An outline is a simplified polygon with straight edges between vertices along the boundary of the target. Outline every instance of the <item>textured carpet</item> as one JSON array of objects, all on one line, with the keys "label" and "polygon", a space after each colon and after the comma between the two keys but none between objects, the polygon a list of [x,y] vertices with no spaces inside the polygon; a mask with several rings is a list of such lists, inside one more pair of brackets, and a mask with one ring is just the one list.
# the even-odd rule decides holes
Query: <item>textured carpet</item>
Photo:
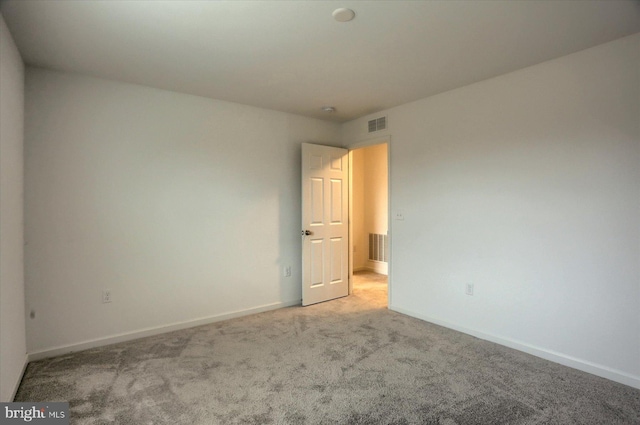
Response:
[{"label": "textured carpet", "polygon": [[640,424],[640,391],[479,339],[386,310],[386,283],[374,274],[358,274],[353,296],[313,306],[287,308],[30,363],[15,401],[70,401],[72,424],[442,424]]}]

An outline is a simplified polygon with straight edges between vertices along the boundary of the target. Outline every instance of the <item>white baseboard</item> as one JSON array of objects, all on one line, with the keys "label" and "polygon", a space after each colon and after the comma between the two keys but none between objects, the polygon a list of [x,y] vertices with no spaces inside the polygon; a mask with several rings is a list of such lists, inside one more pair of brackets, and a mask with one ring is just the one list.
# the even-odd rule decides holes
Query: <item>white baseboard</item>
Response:
[{"label": "white baseboard", "polygon": [[451,329],[511,348],[566,366],[576,369],[623,384],[640,389],[640,377],[636,376],[614,369],[570,356],[551,350],[538,347],[519,341],[490,334],[456,325],[448,322],[419,314],[409,310],[392,305],[389,305],[389,309],[415,318]]},{"label": "white baseboard", "polygon": [[367,260],[365,267],[365,269],[372,271],[379,274],[387,275],[388,273],[388,263],[380,262],[373,261]]},{"label": "white baseboard", "polygon": [[353,268],[353,272],[366,271],[374,272],[379,274],[388,275],[388,263],[379,263],[367,261],[367,263],[365,266],[355,267]]},{"label": "white baseboard", "polygon": [[20,385],[25,372],[28,365],[29,359],[28,355],[26,353],[25,355],[21,372],[18,377],[17,381],[15,382],[13,391],[10,398],[10,402],[14,400]]},{"label": "white baseboard", "polygon": [[129,332],[67,345],[36,351],[28,354],[28,361],[35,361],[39,360],[94,348],[156,335],[169,332],[190,328],[230,319],[297,305],[301,305],[301,300],[294,300],[296,301],[279,302],[242,310],[187,321]]}]

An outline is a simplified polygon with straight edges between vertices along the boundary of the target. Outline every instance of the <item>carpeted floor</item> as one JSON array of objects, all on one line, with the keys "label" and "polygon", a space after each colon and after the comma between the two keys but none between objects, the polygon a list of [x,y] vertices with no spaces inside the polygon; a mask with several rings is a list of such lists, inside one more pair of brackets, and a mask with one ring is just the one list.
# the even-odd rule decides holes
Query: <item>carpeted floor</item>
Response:
[{"label": "carpeted floor", "polygon": [[312,306],[283,309],[30,363],[15,401],[70,401],[72,424],[439,424],[640,424],[640,391],[479,339],[386,310],[386,280],[368,273],[358,274],[353,296]]}]

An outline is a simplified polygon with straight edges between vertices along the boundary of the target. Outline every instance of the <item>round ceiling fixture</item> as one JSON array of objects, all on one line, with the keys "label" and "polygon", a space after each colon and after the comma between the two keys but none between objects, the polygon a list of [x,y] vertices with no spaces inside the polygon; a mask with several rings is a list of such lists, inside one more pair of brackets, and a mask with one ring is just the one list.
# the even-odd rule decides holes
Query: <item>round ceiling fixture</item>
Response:
[{"label": "round ceiling fixture", "polygon": [[332,14],[332,15],[336,21],[341,22],[346,22],[350,21],[355,18],[355,13],[353,10],[345,8],[339,8],[335,10],[334,10]]},{"label": "round ceiling fixture", "polygon": [[335,107],[329,106],[325,106],[321,107],[321,110],[325,112],[330,113],[335,112]]}]

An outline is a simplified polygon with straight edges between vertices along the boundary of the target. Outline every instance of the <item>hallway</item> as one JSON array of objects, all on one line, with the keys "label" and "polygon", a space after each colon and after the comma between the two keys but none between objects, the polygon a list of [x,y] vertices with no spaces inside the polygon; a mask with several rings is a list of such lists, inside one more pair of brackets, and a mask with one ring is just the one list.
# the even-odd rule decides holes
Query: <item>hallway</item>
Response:
[{"label": "hallway", "polygon": [[388,276],[365,270],[353,273],[353,289],[352,296],[361,297],[365,296],[366,299],[374,305],[378,307],[387,306],[388,302]]}]

